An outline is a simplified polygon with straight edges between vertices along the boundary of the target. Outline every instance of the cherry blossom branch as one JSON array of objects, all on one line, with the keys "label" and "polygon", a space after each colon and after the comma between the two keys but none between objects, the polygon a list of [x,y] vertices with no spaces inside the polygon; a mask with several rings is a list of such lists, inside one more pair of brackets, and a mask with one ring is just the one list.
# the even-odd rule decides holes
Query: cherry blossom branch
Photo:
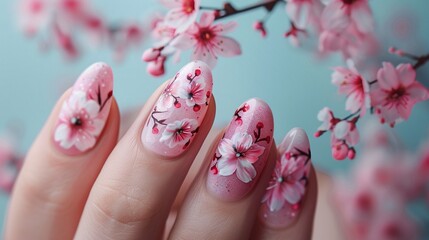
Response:
[{"label": "cherry blossom branch", "polygon": [[215,19],[217,20],[233,16],[239,14],[262,8],[266,9],[269,12],[271,12],[277,4],[281,2],[286,3],[284,0],[273,0],[269,1],[264,1],[260,3],[250,5],[241,9],[237,9],[230,3],[229,2],[224,4],[224,8],[222,9],[214,9],[214,10],[219,12],[219,16],[218,14]]}]

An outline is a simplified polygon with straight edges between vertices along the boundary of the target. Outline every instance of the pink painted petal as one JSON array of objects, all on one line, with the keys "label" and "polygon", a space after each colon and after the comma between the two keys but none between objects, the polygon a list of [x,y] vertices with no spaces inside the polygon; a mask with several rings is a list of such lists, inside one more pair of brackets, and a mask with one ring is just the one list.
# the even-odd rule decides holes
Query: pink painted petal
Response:
[{"label": "pink painted petal", "polygon": [[76,148],[82,152],[83,152],[89,149],[94,146],[96,142],[95,138],[86,132],[85,131],[81,133],[80,134],[79,138],[76,142],[75,140],[75,144]]},{"label": "pink painted petal", "polygon": [[245,183],[252,181],[252,179],[256,177],[256,171],[254,167],[250,162],[243,160],[239,160],[238,162],[236,174],[237,174],[237,178],[244,182]]},{"label": "pink painted petal", "polygon": [[300,183],[296,183],[294,184],[283,184],[281,188],[282,188],[282,192],[284,199],[286,199],[289,203],[294,204],[298,203],[301,199],[303,189],[304,188],[300,187]]},{"label": "pink painted petal", "polygon": [[203,12],[200,18],[199,24],[200,28],[205,28],[211,26],[214,21],[215,17],[214,12]]},{"label": "pink painted petal", "polygon": [[263,153],[265,148],[257,144],[253,144],[246,152],[245,154],[245,158],[248,162],[253,163],[254,163],[259,160],[259,158]]},{"label": "pink painted petal", "polygon": [[397,75],[396,70],[392,64],[388,62],[383,62],[383,68],[379,69],[377,73],[378,82],[379,82],[381,88],[384,89],[389,90],[398,87],[400,83]]},{"label": "pink painted petal", "polygon": [[233,147],[233,143],[231,140],[227,139],[222,139],[218,147],[218,151],[220,155],[221,155],[227,159],[231,159],[235,158],[235,155],[236,153]]},{"label": "pink painted petal", "polygon": [[241,53],[241,48],[239,43],[235,40],[231,38],[222,36],[217,36],[215,41],[216,41],[217,48],[215,48],[216,54],[226,57],[230,57],[234,56],[242,54]]},{"label": "pink painted petal", "polygon": [[244,152],[248,150],[252,145],[253,144],[253,140],[252,136],[246,133],[237,133],[235,134],[234,134],[231,140],[238,152]]},{"label": "pink painted petal", "polygon": [[364,33],[368,33],[372,32],[374,27],[374,23],[370,8],[367,1],[359,1],[354,3],[353,8],[351,12],[351,17],[356,25],[356,26],[360,32]]},{"label": "pink painted petal", "polygon": [[218,160],[217,165],[217,167],[219,171],[219,175],[224,176],[229,176],[233,174],[237,169],[237,165],[236,161],[229,161],[231,160],[223,156]]},{"label": "pink painted petal", "polygon": [[399,64],[397,67],[398,77],[399,75],[399,80],[405,88],[406,87],[407,87],[414,83],[416,79],[416,73],[414,69],[412,68],[411,64]]},{"label": "pink painted petal", "polygon": [[321,19],[323,28],[326,30],[338,32],[345,30],[350,23],[350,17],[346,14],[345,9],[342,2],[340,1],[335,1],[326,6],[326,7],[322,13]]}]

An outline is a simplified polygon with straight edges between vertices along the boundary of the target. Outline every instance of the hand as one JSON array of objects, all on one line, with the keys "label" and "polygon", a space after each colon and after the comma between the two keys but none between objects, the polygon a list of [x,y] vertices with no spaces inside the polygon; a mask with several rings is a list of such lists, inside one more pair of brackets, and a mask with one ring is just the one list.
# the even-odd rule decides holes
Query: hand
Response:
[{"label": "hand", "polygon": [[316,177],[310,161],[311,156],[308,139],[304,131],[300,129],[291,130],[277,149],[273,137],[274,126],[272,113],[268,105],[260,99],[249,99],[236,110],[228,127],[219,132],[214,132],[207,138],[215,116],[215,102],[212,93],[212,77],[210,69],[203,62],[192,62],[180,70],[173,79],[165,83],[153,94],[123,137],[118,142],[119,122],[119,110],[112,92],[113,86],[112,71],[107,65],[100,63],[92,65],[80,76],[73,88],[67,91],[59,100],[28,154],[13,191],[6,226],[6,239],[247,239],[311,239],[317,191]]}]

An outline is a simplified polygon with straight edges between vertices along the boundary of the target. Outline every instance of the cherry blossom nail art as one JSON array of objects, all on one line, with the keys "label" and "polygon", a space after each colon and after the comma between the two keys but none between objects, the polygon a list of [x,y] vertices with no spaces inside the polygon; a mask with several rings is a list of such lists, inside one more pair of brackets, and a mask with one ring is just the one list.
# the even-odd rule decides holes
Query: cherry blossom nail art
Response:
[{"label": "cherry blossom nail art", "polygon": [[262,201],[260,216],[267,225],[276,228],[283,228],[291,225],[296,220],[301,208],[302,199],[305,195],[311,163],[311,152],[308,138],[304,130],[297,128],[293,128],[286,136],[278,148],[279,155],[273,175]]},{"label": "cherry blossom nail art", "polygon": [[106,63],[95,63],[86,69],[79,77],[74,85],[70,96],[64,102],[61,108],[57,125],[54,132],[54,140],[56,144],[60,149],[68,154],[77,154],[93,148],[104,127],[106,121],[109,114],[112,100],[113,78],[113,74],[111,69]]},{"label": "cherry blossom nail art", "polygon": [[196,135],[203,120],[210,101],[213,82],[210,68],[203,61],[194,61],[183,67],[168,84],[161,94],[148,118],[142,133],[141,139],[145,147],[160,155],[168,157],[174,157],[179,155],[187,149]]},{"label": "cherry blossom nail art", "polygon": [[268,157],[272,141],[273,129],[273,118],[271,110],[267,104],[261,100],[253,98],[247,101],[238,108],[235,112],[233,118],[219,143],[211,164],[207,181],[207,187],[212,193],[222,199],[229,201],[235,201],[242,198],[251,191],[256,184],[265,165]]}]

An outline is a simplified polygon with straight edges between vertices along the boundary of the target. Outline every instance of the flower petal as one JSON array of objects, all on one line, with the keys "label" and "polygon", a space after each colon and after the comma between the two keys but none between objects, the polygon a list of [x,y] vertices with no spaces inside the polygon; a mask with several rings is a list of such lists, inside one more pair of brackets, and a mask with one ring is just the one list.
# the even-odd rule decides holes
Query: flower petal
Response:
[{"label": "flower petal", "polygon": [[339,139],[344,139],[347,135],[349,132],[350,126],[348,122],[344,120],[345,121],[341,121],[335,125],[333,132],[336,138]]},{"label": "flower petal", "polygon": [[256,176],[256,171],[254,167],[250,162],[243,160],[239,160],[237,165],[237,169],[236,174],[238,179],[239,179],[245,183],[247,183],[253,180]]},{"label": "flower petal", "polygon": [[232,160],[227,158],[223,156],[217,161],[217,167],[219,171],[219,175],[224,176],[229,176],[233,174],[236,170],[237,168],[237,162],[235,161],[230,161]]},{"label": "flower petal", "polygon": [[399,77],[399,81],[401,82],[403,86],[407,87],[414,83],[416,80],[416,73],[414,69],[412,68],[411,64],[400,64],[397,66],[397,70]]},{"label": "flower petal", "polygon": [[235,40],[231,38],[222,36],[217,36],[215,40],[216,47],[215,50],[218,55],[226,57],[230,57],[234,56],[242,54],[241,53],[241,48],[239,43]]}]

